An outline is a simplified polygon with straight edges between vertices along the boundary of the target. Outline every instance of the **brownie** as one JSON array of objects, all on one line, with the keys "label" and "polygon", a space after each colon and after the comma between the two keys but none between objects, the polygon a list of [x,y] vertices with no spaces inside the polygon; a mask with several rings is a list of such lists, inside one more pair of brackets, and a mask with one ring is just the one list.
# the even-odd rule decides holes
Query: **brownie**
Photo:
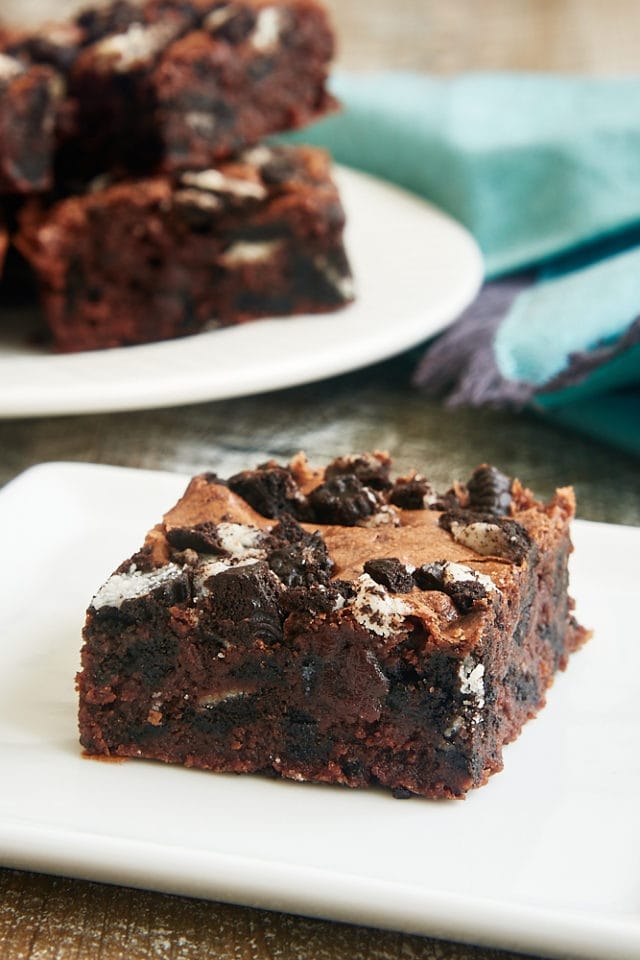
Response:
[{"label": "brownie", "polygon": [[143,3],[115,0],[106,6],[86,9],[76,19],[22,31],[0,32],[0,190],[27,192],[48,189],[54,180],[69,192],[101,173],[140,175],[208,168],[277,132],[303,126],[336,106],[325,85],[334,49],[333,32],[323,7],[314,0],[149,0]]},{"label": "brownie", "polygon": [[56,109],[62,94],[60,75],[51,66],[26,64],[16,57],[0,51],[0,194],[13,193],[25,194],[47,190],[52,186],[55,143]]},{"label": "brownie", "polygon": [[217,168],[108,185],[61,201],[48,209],[37,201],[27,205],[20,214],[20,231],[14,242],[39,276],[45,317],[58,351],[77,351],[148,342],[190,334],[212,326],[233,324],[263,316],[326,311],[345,305],[352,297],[352,281],[342,239],[344,216],[326,153],[316,148],[260,146]]},{"label": "brownie", "polygon": [[418,473],[393,479],[387,454],[338,457],[324,469],[311,469],[301,453],[288,466],[272,461],[224,480],[211,473],[194,477],[181,499],[96,594],[88,609],[78,684],[80,740],[88,755],[145,758],[222,772],[253,773],[296,780],[388,789],[397,797],[460,798],[501,768],[503,747],[542,706],[554,675],[588,636],[575,620],[567,591],[573,492],[566,487],[545,504],[519,483],[486,464],[442,496]]},{"label": "brownie", "polygon": [[257,2],[217,3],[205,18],[199,31],[191,33],[168,48],[159,61],[153,76],[153,95],[156,106],[155,120],[162,145],[163,166],[170,170],[207,166],[213,160],[225,158],[273,133],[298,128],[323,115],[336,105],[326,89],[328,67],[334,52],[334,38],[323,8],[312,0],[293,0],[277,4],[262,0]]},{"label": "brownie", "polygon": [[65,125],[60,130],[57,172],[59,182],[75,185],[106,171],[138,175],[210,167],[274,133],[305,125],[336,106],[326,89],[328,69],[334,50],[333,34],[324,9],[314,0],[150,0],[141,4],[118,0],[105,8],[84,11],[73,24],[59,26],[56,45],[44,33],[24,37],[20,54],[58,65],[63,61],[68,88]]}]

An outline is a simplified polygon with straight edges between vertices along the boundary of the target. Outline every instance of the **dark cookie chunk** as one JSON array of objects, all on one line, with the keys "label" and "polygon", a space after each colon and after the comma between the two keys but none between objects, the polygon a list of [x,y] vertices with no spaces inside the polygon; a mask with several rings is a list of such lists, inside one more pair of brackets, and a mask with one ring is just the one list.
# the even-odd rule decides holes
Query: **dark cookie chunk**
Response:
[{"label": "dark cookie chunk", "polygon": [[273,460],[252,471],[245,471],[232,476],[228,481],[229,488],[242,498],[261,515],[272,518],[277,518],[284,514],[300,515],[304,507],[305,499],[289,470],[278,465]]},{"label": "dark cookie chunk", "polygon": [[230,568],[209,578],[204,584],[207,594],[207,599],[214,611],[220,611],[224,618],[236,623],[245,619],[262,623],[267,621],[277,626],[280,632],[281,621],[280,606],[278,601],[280,592],[278,583],[265,562],[259,561],[254,563]]},{"label": "dark cookie chunk", "polygon": [[308,504],[314,521],[320,523],[353,526],[375,513],[379,508],[379,501],[372,489],[364,486],[354,474],[337,476],[315,488],[308,496]]},{"label": "dark cookie chunk", "polygon": [[59,23],[51,28],[44,28],[16,38],[14,42],[10,43],[3,52],[9,53],[33,64],[44,64],[52,66],[65,73],[72,65],[84,40],[83,31],[73,24],[69,23]]},{"label": "dark cookie chunk", "polygon": [[315,582],[327,583],[334,566],[321,535],[317,532],[313,534],[309,533],[291,516],[285,515],[271,531],[265,542],[270,568],[287,587],[309,586]]},{"label": "dark cookie chunk", "polygon": [[439,525],[450,533],[455,541],[468,547],[483,556],[498,556],[520,565],[529,555],[533,556],[535,548],[531,538],[523,526],[514,521],[488,513],[477,513],[461,509],[444,512],[439,519]]},{"label": "dark cookie chunk", "polygon": [[248,7],[238,5],[232,2],[215,7],[203,22],[204,29],[217,39],[221,39],[232,45],[238,45],[247,39],[253,31],[256,25],[256,12]]},{"label": "dark cookie chunk", "polygon": [[461,506],[457,491],[454,489],[449,489],[445,494],[435,493],[433,501],[429,503],[429,509],[436,511],[449,511],[461,509]]},{"label": "dark cookie chunk", "polygon": [[469,506],[472,510],[499,516],[509,515],[511,505],[511,491],[512,479],[491,465],[483,464],[474,471],[467,485],[469,496]]},{"label": "dark cookie chunk", "polygon": [[271,148],[270,154],[268,160],[261,166],[260,170],[263,181],[269,185],[276,186],[287,183],[296,173],[295,165],[291,157],[287,152],[280,149]]},{"label": "dark cookie chunk", "polygon": [[403,787],[395,787],[392,791],[393,798],[402,800],[406,799],[410,799],[416,796],[415,793]]},{"label": "dark cookie chunk", "polygon": [[451,565],[443,561],[424,565],[416,569],[413,576],[416,584],[420,589],[442,591],[450,597],[458,611],[462,613],[468,613],[477,601],[486,599],[488,592],[486,587],[480,580],[475,572],[470,567],[468,579],[463,579],[459,576],[451,576]]},{"label": "dark cookie chunk", "polygon": [[75,23],[80,27],[84,34],[86,43],[90,44],[108,35],[124,33],[134,23],[141,22],[141,13],[139,5],[128,0],[116,0],[102,9],[96,9],[92,8],[81,12],[77,17]]},{"label": "dark cookie chunk", "polygon": [[271,569],[286,586],[293,587],[323,583],[329,580],[333,564],[323,540],[319,532],[312,535],[307,535],[305,539],[279,548],[270,553],[268,557],[268,562]]},{"label": "dark cookie chunk", "polygon": [[288,545],[302,541],[306,541],[312,536],[298,522],[294,517],[289,514],[284,514],[279,520],[277,524],[272,527],[266,538],[265,547],[266,551],[272,551]]},{"label": "dark cookie chunk", "polygon": [[222,478],[220,478],[216,472],[208,471],[203,474],[204,479],[211,484],[227,486],[227,482]]},{"label": "dark cookie chunk", "polygon": [[412,575],[405,566],[396,558],[382,558],[367,561],[364,565],[364,571],[375,581],[386,589],[394,593],[409,593],[414,587],[414,580]]},{"label": "dark cookie chunk", "polygon": [[141,571],[148,572],[156,568],[157,562],[154,557],[153,548],[146,543],[142,548],[121,564],[115,571],[116,575],[126,573],[130,570],[132,566]]},{"label": "dark cookie chunk", "polygon": [[348,475],[354,475],[365,486],[378,490],[388,490],[392,485],[390,474],[391,461],[388,457],[369,453],[357,456],[338,457],[327,466],[325,473],[326,480],[331,480],[337,477]]},{"label": "dark cookie chunk", "polygon": [[220,543],[216,524],[209,522],[205,522],[192,527],[174,528],[167,532],[167,538],[172,547],[178,550],[191,549],[201,553],[227,554],[227,552]]},{"label": "dark cookie chunk", "polygon": [[308,586],[293,586],[285,590],[281,599],[282,606],[286,613],[297,613],[313,615],[326,614],[341,608],[344,604],[345,597],[339,582],[329,582],[325,584],[312,584]]},{"label": "dark cookie chunk", "polygon": [[144,588],[138,588],[139,592],[134,590],[128,595],[125,585],[121,595],[104,593],[99,592],[94,599],[94,613],[97,618],[114,618],[127,621],[140,621],[152,619],[158,610],[166,611],[171,606],[185,603],[192,598],[192,584],[189,572],[172,564],[162,567],[139,571],[130,563],[121,565],[120,575],[125,581],[130,578],[130,583],[135,583],[135,578],[140,577]]},{"label": "dark cookie chunk", "polygon": [[415,477],[410,479],[398,479],[394,484],[389,497],[390,503],[402,509],[411,510],[416,510],[425,509],[429,497],[434,494],[427,480],[421,477]]}]

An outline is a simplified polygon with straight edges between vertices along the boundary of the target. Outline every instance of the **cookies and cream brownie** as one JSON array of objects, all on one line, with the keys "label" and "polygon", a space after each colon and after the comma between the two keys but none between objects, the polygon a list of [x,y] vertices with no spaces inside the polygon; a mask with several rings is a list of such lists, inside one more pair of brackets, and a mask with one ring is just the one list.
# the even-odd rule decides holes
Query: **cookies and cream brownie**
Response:
[{"label": "cookies and cream brownie", "polygon": [[540,502],[519,483],[486,464],[442,496],[419,473],[393,479],[389,457],[376,453],[338,458],[323,469],[312,469],[301,454],[286,466],[273,461],[223,480],[212,474],[198,475],[137,552],[98,591],[88,609],[78,684],[81,743],[89,754],[152,759],[206,769],[362,787],[382,786],[399,797],[459,798],[502,768],[502,748],[543,705],[552,678],[588,635],[575,621],[567,591],[567,566],[574,501],[571,489],[559,489],[549,503]]},{"label": "cookies and cream brownie", "polygon": [[[103,163],[136,171],[160,168],[170,171],[209,167],[278,131],[299,127],[322,115],[334,105],[325,85],[334,47],[333,35],[324,10],[313,0],[233,0],[229,2],[170,3],[154,0],[134,10],[131,21],[103,35],[80,53],[69,75],[70,92],[79,102],[78,126],[83,154],[99,168]],[[71,143],[70,162],[79,155]]]},{"label": "cookies and cream brownie", "polygon": [[64,77],[65,97],[56,131],[56,182],[73,187],[105,171],[140,175],[152,172],[207,168],[274,133],[303,126],[336,106],[325,85],[334,49],[334,36],[324,9],[314,0],[147,0],[141,3],[116,0],[104,7],[88,8],[72,22],[55,24],[0,39],[0,47],[14,63],[36,65],[40,73],[47,66]]},{"label": "cookies and cream brownie", "polygon": [[58,351],[78,351],[154,341],[190,334],[209,326],[234,324],[258,317],[325,311],[344,306],[353,296],[351,275],[343,244],[344,215],[325,152],[311,148],[260,146],[219,167],[142,180],[129,180],[105,186],[102,182],[84,195],[73,196],[48,207],[34,200],[22,210],[15,244],[33,268],[40,285],[44,315]]}]

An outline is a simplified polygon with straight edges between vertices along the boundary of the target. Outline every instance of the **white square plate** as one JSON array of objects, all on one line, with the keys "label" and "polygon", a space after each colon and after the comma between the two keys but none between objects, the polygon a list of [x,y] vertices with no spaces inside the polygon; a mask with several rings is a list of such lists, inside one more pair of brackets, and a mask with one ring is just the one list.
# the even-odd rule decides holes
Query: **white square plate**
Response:
[{"label": "white square plate", "polygon": [[148,762],[98,762],[82,758],[77,739],[75,681],[84,611],[92,594],[116,565],[139,546],[145,533],[185,488],[185,477],[88,465],[52,464],[33,468],[0,492],[0,529],[2,533],[0,668],[0,861],[5,865],[150,888],[557,956],[627,960],[640,957],[640,712],[637,707],[640,666],[637,620],[640,529],[577,522],[571,583],[581,621],[595,629],[594,637],[557,679],[544,711],[505,752],[505,770],[463,802],[398,801],[385,793],[279,782],[253,777],[221,776]]}]

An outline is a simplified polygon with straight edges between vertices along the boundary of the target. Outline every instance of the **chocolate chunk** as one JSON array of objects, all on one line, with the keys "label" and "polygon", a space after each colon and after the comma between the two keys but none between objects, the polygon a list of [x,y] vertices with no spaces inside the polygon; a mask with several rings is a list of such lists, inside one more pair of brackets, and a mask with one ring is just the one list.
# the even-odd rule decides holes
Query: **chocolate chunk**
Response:
[{"label": "chocolate chunk", "polygon": [[390,470],[391,462],[389,458],[382,455],[364,454],[359,456],[341,457],[334,459],[327,467],[325,473],[326,480],[330,480],[340,476],[353,475],[364,485],[376,490],[385,490],[391,488]]},{"label": "chocolate chunk", "polygon": [[254,471],[245,471],[232,476],[228,481],[229,488],[241,497],[256,511],[266,517],[277,518],[284,514],[300,515],[303,509],[305,500],[289,470],[280,466],[271,460]]},{"label": "chocolate chunk", "polygon": [[352,526],[375,513],[379,508],[378,498],[370,488],[365,487],[355,475],[350,474],[342,476],[337,476],[315,488],[308,496],[308,504],[315,522],[348,526]]},{"label": "chocolate chunk", "polygon": [[192,549],[202,553],[226,554],[227,552],[220,544],[216,524],[209,522],[205,522],[192,527],[174,528],[167,532],[167,538],[172,547],[178,550]]},{"label": "chocolate chunk", "polygon": [[365,562],[364,570],[374,581],[393,593],[409,593],[414,587],[414,580],[412,574],[408,571],[407,567],[396,558],[380,558]]},{"label": "chocolate chunk", "polygon": [[404,480],[400,479],[396,481],[391,491],[389,499],[390,503],[402,509],[411,510],[420,510],[426,507],[427,499],[434,494],[426,478],[416,477],[408,480]]},{"label": "chocolate chunk", "polygon": [[510,512],[512,479],[492,466],[483,464],[474,471],[467,485],[469,496],[469,506],[472,510],[499,516],[506,515]]}]

